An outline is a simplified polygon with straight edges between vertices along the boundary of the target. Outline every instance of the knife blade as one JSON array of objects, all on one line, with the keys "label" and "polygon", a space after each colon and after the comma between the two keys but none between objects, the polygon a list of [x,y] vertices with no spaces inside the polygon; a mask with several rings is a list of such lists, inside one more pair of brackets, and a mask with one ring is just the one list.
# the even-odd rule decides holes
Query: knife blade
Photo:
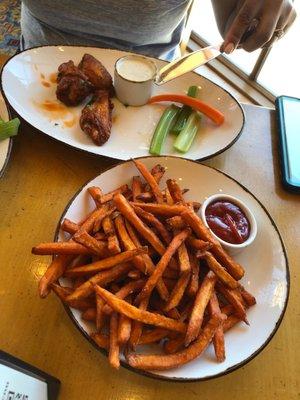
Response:
[{"label": "knife blade", "polygon": [[203,65],[215,58],[221,54],[220,49],[220,45],[213,45],[207,47],[200,50],[195,51],[175,60],[167,65],[160,69],[156,77],[155,84],[161,85],[184,74],[193,70],[198,67]]}]

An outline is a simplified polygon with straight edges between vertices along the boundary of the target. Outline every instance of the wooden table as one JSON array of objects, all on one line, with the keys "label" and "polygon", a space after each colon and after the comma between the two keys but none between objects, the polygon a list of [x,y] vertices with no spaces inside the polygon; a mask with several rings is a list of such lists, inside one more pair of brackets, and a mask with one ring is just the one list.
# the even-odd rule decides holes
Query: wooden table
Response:
[{"label": "wooden table", "polygon": [[70,198],[81,185],[114,162],[77,151],[34,131],[25,125],[14,142],[10,161],[6,173],[1,181],[0,214],[1,231],[0,236],[1,277],[0,282],[0,348],[58,377],[62,382],[60,399],[76,400],[81,399],[155,400],[174,399],[255,399],[285,399],[294,400],[299,399],[300,355],[299,314],[300,293],[296,282],[299,286],[300,232],[300,196],[289,194],[283,191],[279,179],[277,144],[273,111],[253,106],[245,106],[247,123],[243,134],[236,144],[224,153],[204,163],[219,168],[240,181],[258,197],[267,208],[278,226],[287,247],[291,272],[291,295],[286,315],[278,332],[266,349],[250,363],[237,371],[218,379],[199,383],[172,383],[153,380],[133,373],[123,368],[113,372],[104,356],[94,348],[74,327],[57,298],[53,295],[44,300],[39,299],[37,293],[37,282],[51,258],[31,256],[31,247],[40,241],[52,241],[58,219]]}]

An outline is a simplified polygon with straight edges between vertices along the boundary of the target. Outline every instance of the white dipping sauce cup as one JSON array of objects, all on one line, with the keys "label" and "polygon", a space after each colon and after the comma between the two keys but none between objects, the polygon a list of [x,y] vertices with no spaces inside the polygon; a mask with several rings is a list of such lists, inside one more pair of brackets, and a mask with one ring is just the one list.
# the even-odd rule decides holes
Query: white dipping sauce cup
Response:
[{"label": "white dipping sauce cup", "polygon": [[132,55],[125,56],[117,60],[115,64],[114,77],[114,85],[117,98],[125,105],[136,106],[140,106],[146,104],[151,96],[155,77],[157,73],[157,67],[153,61],[146,57],[132,54]]}]

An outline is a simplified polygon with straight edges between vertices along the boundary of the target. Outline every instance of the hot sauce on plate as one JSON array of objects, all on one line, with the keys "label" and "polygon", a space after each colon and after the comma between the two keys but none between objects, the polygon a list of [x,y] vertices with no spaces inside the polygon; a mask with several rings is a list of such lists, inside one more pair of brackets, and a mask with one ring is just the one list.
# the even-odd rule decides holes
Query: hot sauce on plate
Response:
[{"label": "hot sauce on plate", "polygon": [[208,224],[210,228],[218,237],[226,242],[234,244],[240,244],[246,241],[250,234],[250,224],[245,214],[240,207],[233,203],[226,200],[218,200],[211,203],[206,207],[205,214],[206,219]]}]

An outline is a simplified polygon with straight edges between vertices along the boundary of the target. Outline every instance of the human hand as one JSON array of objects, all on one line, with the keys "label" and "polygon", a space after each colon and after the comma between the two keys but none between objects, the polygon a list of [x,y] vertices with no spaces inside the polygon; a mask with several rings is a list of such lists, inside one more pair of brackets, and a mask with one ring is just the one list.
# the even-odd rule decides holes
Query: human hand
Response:
[{"label": "human hand", "polygon": [[239,0],[231,20],[232,21],[227,28],[221,50],[228,54],[232,53],[237,47],[242,48],[247,51],[250,52],[262,47],[270,45],[276,40],[283,36],[295,20],[296,14],[291,1],[287,0]]}]

